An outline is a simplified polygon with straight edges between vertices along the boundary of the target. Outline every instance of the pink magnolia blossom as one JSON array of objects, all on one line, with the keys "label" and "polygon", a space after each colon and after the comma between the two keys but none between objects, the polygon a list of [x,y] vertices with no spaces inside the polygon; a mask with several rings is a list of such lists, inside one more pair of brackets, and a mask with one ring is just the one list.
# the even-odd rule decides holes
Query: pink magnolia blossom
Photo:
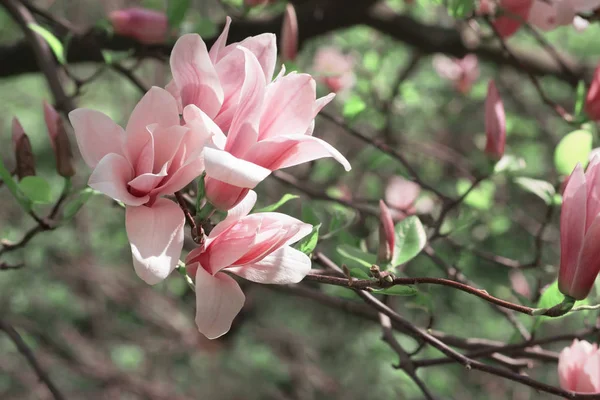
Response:
[{"label": "pink magnolia blossom", "polygon": [[433,65],[435,70],[441,77],[451,81],[459,92],[465,94],[469,92],[472,86],[479,76],[478,58],[472,54],[467,54],[463,59],[451,58],[438,54],[433,57]]},{"label": "pink magnolia blossom", "polygon": [[205,187],[207,199],[218,208],[225,210],[232,208],[243,199],[245,195],[273,171],[324,157],[334,157],[349,171],[350,166],[346,159],[334,148],[324,141],[312,136],[315,115],[333,98],[333,94],[317,99],[315,82],[310,75],[293,73],[286,75],[281,74],[271,82],[276,53],[273,35],[262,35],[244,40],[238,44],[225,45],[230,20],[209,53],[199,35],[184,35],[176,43],[171,56],[171,64],[174,80],[170,90],[180,94],[182,105],[193,104],[198,107],[183,110],[183,117],[188,124],[195,120],[204,121],[203,125],[209,125],[213,134],[212,142],[204,151],[206,171]]},{"label": "pink magnolia blossom", "polygon": [[210,135],[209,130],[197,121],[193,125],[181,126],[177,104],[174,98],[164,89],[153,87],[143,97],[132,112],[125,130],[103,113],[88,109],[76,109],[69,114],[80,151],[85,162],[93,171],[88,181],[89,186],[126,205],[126,229],[132,252],[135,271],[146,283],[155,284],[165,278],[176,267],[183,244],[184,214],[177,204],[160,196],[172,194],[181,189],[199,175],[204,169],[201,152]]},{"label": "pink magnolia blossom", "polygon": [[585,103],[585,110],[587,114],[592,120],[596,121],[600,121],[600,64],[595,70],[592,82],[586,96]]},{"label": "pink magnolia blossom", "polygon": [[493,159],[498,160],[504,155],[506,136],[506,121],[503,103],[493,80],[490,80],[485,104],[485,119],[486,141],[485,153]]},{"label": "pink magnolia blossom", "polygon": [[391,212],[382,199],[379,203],[380,209],[379,238],[379,245],[378,260],[385,262],[388,262],[392,260],[395,247],[395,234],[394,223]]},{"label": "pink magnolia blossom", "polygon": [[216,225],[209,235],[203,247],[197,248],[190,252],[186,259],[187,271],[190,276],[195,277],[196,299],[196,314],[195,321],[200,332],[210,339],[216,338],[228,332],[233,320],[244,304],[245,296],[236,281],[224,272],[231,273],[254,282],[269,284],[288,284],[300,282],[310,272],[311,262],[307,255],[289,246],[307,235],[311,232],[312,226],[287,215],[271,212],[248,215],[256,201],[256,192],[250,191],[243,201],[229,211],[226,219]]},{"label": "pink magnolia blossom", "polygon": [[389,180],[385,190],[385,202],[389,205],[394,220],[400,220],[416,212],[415,203],[420,193],[420,187],[419,185],[400,176],[394,176]]},{"label": "pink magnolia blossom", "polygon": [[558,367],[558,371],[560,386],[565,390],[582,393],[600,393],[600,353],[596,344],[592,344],[584,340],[579,340],[575,339],[571,346],[564,348],[559,355]]},{"label": "pink magnolia blossom", "polygon": [[142,43],[149,44],[160,44],[166,41],[169,29],[167,16],[162,12],[145,8],[133,7],[114,11],[109,14],[109,18],[116,33],[120,35],[130,37],[135,39]]},{"label": "pink magnolia blossom", "polygon": [[355,63],[353,57],[344,54],[338,49],[334,47],[323,47],[316,52],[313,63],[313,68],[319,81],[323,83],[328,89],[335,93],[342,92],[353,87],[356,81],[355,73],[353,72]]},{"label": "pink magnolia blossom", "polygon": [[283,22],[281,38],[281,57],[283,61],[294,61],[298,51],[298,23],[295,9],[292,3],[288,3],[285,12]]},{"label": "pink magnolia blossom", "polygon": [[57,111],[49,104],[45,101],[43,101],[44,116],[45,122],[49,136],[51,145],[55,154],[57,172],[64,177],[70,177],[74,175],[75,171],[73,166],[71,146],[62,121]]},{"label": "pink magnolia blossom", "polygon": [[595,157],[584,174],[583,168],[578,164],[569,178],[564,191],[560,222],[561,256],[558,282],[560,291],[564,294],[579,300],[587,297],[600,270],[600,157]]}]

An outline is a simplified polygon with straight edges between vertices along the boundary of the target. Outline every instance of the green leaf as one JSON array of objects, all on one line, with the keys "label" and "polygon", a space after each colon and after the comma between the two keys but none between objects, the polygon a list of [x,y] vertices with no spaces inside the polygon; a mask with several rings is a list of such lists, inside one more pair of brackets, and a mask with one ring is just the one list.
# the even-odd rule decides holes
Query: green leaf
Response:
[{"label": "green leaf", "polygon": [[42,178],[38,176],[27,176],[22,179],[19,183],[19,188],[24,195],[34,203],[43,204],[48,204],[52,202],[52,197],[51,188],[47,181]]},{"label": "green leaf", "polygon": [[297,195],[290,194],[288,193],[289,194],[284,194],[280,200],[275,203],[265,207],[259,209],[254,211],[255,212],[272,212],[276,210],[289,201],[300,197]]},{"label": "green leaf", "polygon": [[344,244],[337,247],[337,252],[345,259],[345,263],[351,271],[354,268],[363,269],[370,269],[370,267],[376,263],[376,255],[369,253],[363,251],[355,247],[348,245]]},{"label": "green leaf", "polygon": [[550,205],[554,200],[556,193],[554,186],[549,182],[541,180],[534,179],[526,177],[517,177],[514,181],[520,186],[527,191],[537,196],[543,200],[546,204]]},{"label": "green leaf", "polygon": [[47,43],[55,55],[58,61],[62,64],[66,64],[66,59],[63,45],[57,37],[51,32],[39,25],[34,23],[28,23],[28,28],[40,35]]},{"label": "green leaf", "polygon": [[418,290],[414,286],[406,285],[397,285],[389,288],[383,289],[379,289],[373,290],[374,293],[379,294],[389,295],[396,296],[413,296],[417,294]]},{"label": "green leaf", "polygon": [[427,241],[427,236],[424,228],[421,222],[417,216],[409,216],[395,225],[395,247],[391,264],[393,266],[406,263],[418,255],[425,246]]},{"label": "green leaf", "polygon": [[142,348],[138,346],[125,344],[123,345],[118,345],[111,349],[110,354],[111,358],[116,365],[121,368],[125,370],[134,370],[138,368],[144,360],[144,352]]},{"label": "green leaf", "polygon": [[316,247],[319,237],[319,231],[321,224],[313,226],[311,233],[298,242],[297,247],[300,251],[308,255],[312,253]]},{"label": "green leaf", "polygon": [[574,116],[578,116],[582,115],[583,108],[585,101],[586,94],[586,90],[585,81],[581,80],[578,84],[576,92],[576,101],[574,111]]},{"label": "green leaf", "polygon": [[196,204],[195,202],[196,215],[198,215],[200,211],[202,204],[202,200],[204,199],[205,195],[205,178],[206,172],[203,172],[201,176],[197,178],[197,183]]},{"label": "green leaf", "polygon": [[167,8],[167,15],[169,26],[176,28],[178,27],[185,17],[186,13],[190,6],[192,0],[169,0]]},{"label": "green leaf", "polygon": [[315,225],[320,224],[320,220],[313,207],[307,204],[303,204],[302,207],[301,216],[301,220],[306,223],[310,224],[314,226]]},{"label": "green leaf", "polygon": [[556,169],[561,175],[569,175],[573,170],[577,163],[580,163],[583,167],[587,166],[589,153],[592,149],[592,136],[591,132],[584,130],[578,130],[568,134],[560,141],[555,150],[554,161]]},{"label": "green leaf", "polygon": [[[563,301],[565,297],[559,290],[558,285],[558,281],[554,281],[542,294],[537,304],[537,308],[550,308],[559,304]],[[559,317],[552,317],[540,316],[536,317],[532,330],[535,331],[543,321],[560,318],[570,314],[566,314]],[[575,302],[575,307],[589,304],[589,300],[587,299]]]},{"label": "green leaf", "polygon": [[9,190],[23,209],[28,212],[31,210],[31,204],[30,200],[26,197],[20,189],[18,184],[13,178],[11,174],[5,166],[2,160],[0,158],[0,178],[5,185]]},{"label": "green leaf", "polygon": [[472,13],[474,6],[474,0],[437,0],[437,2],[446,6],[448,11],[449,15],[455,18],[463,18],[467,16]]},{"label": "green leaf", "polygon": [[79,211],[84,204],[95,194],[100,193],[89,187],[79,191],[70,201],[66,203],[63,213],[65,221],[74,217]]},{"label": "green leaf", "polygon": [[[495,186],[493,182],[487,180],[480,183],[477,188],[473,189],[467,196],[464,201],[467,204],[472,207],[482,210],[487,210],[492,206],[494,198]],[[467,180],[462,179],[458,180],[456,185],[458,194],[462,195],[473,185]]]},{"label": "green leaf", "polygon": [[350,272],[350,276],[357,279],[372,279],[372,277],[366,272],[364,268],[360,267],[361,268],[348,268]]},{"label": "green leaf", "polygon": [[344,117],[349,118],[353,118],[365,110],[367,106],[363,100],[357,95],[353,95],[348,98],[344,104],[342,113]]}]

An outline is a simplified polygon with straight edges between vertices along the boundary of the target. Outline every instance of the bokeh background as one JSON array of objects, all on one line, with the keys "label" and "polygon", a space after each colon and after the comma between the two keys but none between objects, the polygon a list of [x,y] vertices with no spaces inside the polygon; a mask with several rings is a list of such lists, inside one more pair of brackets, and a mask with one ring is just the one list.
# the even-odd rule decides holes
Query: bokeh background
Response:
[{"label": "bokeh background", "polygon": [[[242,283],[248,299],[231,332],[219,340],[207,341],[194,328],[194,295],[178,273],[150,288],[134,274],[124,224],[124,211],[105,196],[94,196],[73,220],[51,232],[40,233],[24,249],[4,254],[1,261],[25,264],[21,269],[0,271],[0,316],[14,325],[68,399],[420,399],[423,394],[402,371],[392,368],[398,358],[381,339],[380,325],[307,297],[302,290]],[[431,51],[408,39],[398,40],[358,18],[346,27],[327,31],[303,40],[298,58],[287,68],[313,73],[313,57],[320,48],[334,46],[354,59],[355,85],[337,96],[324,112],[372,138],[384,141],[404,154],[425,181],[452,198],[485,169],[484,102],[489,78],[495,78],[505,104],[508,130],[507,153],[521,159],[523,168],[513,174],[499,174],[487,181],[449,217],[445,226],[453,235],[434,244],[438,256],[495,296],[535,306],[542,288],[554,280],[558,259],[558,209],[551,214],[542,238],[540,266],[519,271],[489,260],[491,254],[526,263],[536,256],[536,236],[548,213],[545,203],[513,182],[514,174],[559,183],[552,159],[557,141],[574,129],[543,102],[526,74],[507,63],[480,58],[480,75],[468,93],[460,93],[433,69]],[[326,118],[317,118],[315,135],[327,140],[349,158],[354,170],[347,174],[336,162],[326,159],[286,170],[285,178],[312,192],[348,200],[374,212],[391,176],[409,176],[399,162],[349,135],[344,127]],[[459,337],[484,338],[508,343],[522,341],[514,325],[490,305],[474,297],[443,287],[421,287],[418,297],[393,297],[392,305],[413,323]],[[0,156],[9,167],[14,165],[10,129],[12,116],[18,116],[31,140],[38,174],[49,181],[56,197],[62,189],[43,120],[42,100],[53,101],[43,76],[37,72],[0,76]],[[283,205],[282,211],[313,223],[315,213],[322,223],[319,250],[339,263],[345,262],[335,249],[341,243],[375,249],[378,219],[324,198],[317,199],[273,176],[257,188],[262,206],[272,203],[288,192],[302,196]],[[524,386],[454,364],[419,369],[419,375],[440,399],[544,399],[549,397]],[[97,109],[123,124],[141,95],[139,89],[110,66],[81,88],[76,105]],[[49,393],[7,336],[0,334],[0,399],[50,399]],[[239,19],[265,20],[281,14],[284,6],[259,7],[243,15],[241,1],[194,0],[181,28],[214,39],[228,13]],[[34,4],[83,28],[100,25],[109,11],[133,5],[165,10],[165,1],[44,0]],[[389,14],[400,14],[421,24],[420,34],[427,35],[436,27],[462,30],[465,44],[473,40],[466,28],[447,15],[446,9],[431,0],[379,2]],[[543,36],[578,65],[594,66],[600,55],[598,24],[593,24],[582,34],[567,26]],[[4,186],[0,190],[0,238],[17,241],[36,223],[21,211]],[[146,85],[164,86],[170,80],[168,65],[150,57],[139,62],[123,52],[113,52]],[[581,313],[537,326],[535,337],[572,332],[594,322],[596,313]],[[542,75],[543,89],[556,103],[572,110],[577,96],[574,83]],[[24,38],[20,29],[0,6],[0,56]],[[446,271],[421,254],[402,269],[409,276],[446,276]],[[534,360],[526,373],[546,383],[558,384],[555,359]],[[416,207],[424,224],[431,224],[440,204],[429,192],[423,190]],[[545,57],[543,47],[525,30],[510,40],[510,46]],[[357,303],[361,302],[350,290],[302,283],[303,288]],[[71,72],[82,79],[96,73],[102,63],[72,63]],[[85,187],[89,171],[78,154],[74,188]],[[397,339],[410,352],[420,344],[398,333]],[[426,346],[415,359],[440,357],[440,353]],[[564,340],[544,347],[552,355],[570,342]],[[517,316],[516,320],[531,332],[535,320]],[[491,40],[489,29],[482,24],[481,41]],[[358,2],[338,2],[340,9],[358,7]],[[410,62],[415,64],[405,78],[400,76]],[[63,76],[67,90],[74,90],[72,82]],[[12,62],[0,57],[0,64]]]}]

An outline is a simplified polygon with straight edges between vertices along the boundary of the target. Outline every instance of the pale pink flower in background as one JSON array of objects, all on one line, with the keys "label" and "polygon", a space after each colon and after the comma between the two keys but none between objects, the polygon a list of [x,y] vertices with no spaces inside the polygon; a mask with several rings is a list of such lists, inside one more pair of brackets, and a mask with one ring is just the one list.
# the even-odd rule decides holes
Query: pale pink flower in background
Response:
[{"label": "pale pink flower in background", "polygon": [[390,262],[393,258],[393,254],[395,247],[395,234],[394,223],[390,209],[386,205],[384,201],[380,200],[379,205],[380,209],[379,236],[378,262]]},{"label": "pale pink flower in background", "polygon": [[160,44],[165,42],[167,38],[169,29],[167,16],[162,12],[144,8],[135,7],[113,11],[108,15],[116,34],[133,38],[142,43],[149,44]]},{"label": "pale pink flower in background", "polygon": [[560,291],[565,295],[581,300],[587,297],[600,270],[600,157],[595,157],[589,165],[585,175],[581,165],[577,165],[569,178],[564,191],[560,220],[560,231],[561,251],[558,283]]},{"label": "pale pink flower in background", "polygon": [[300,282],[311,270],[311,262],[309,256],[289,246],[311,233],[312,226],[287,215],[271,212],[248,215],[256,201],[256,192],[250,191],[243,201],[229,211],[226,219],[216,225],[209,235],[203,247],[197,248],[190,252],[186,259],[187,273],[195,279],[196,303],[196,314],[195,321],[200,332],[211,340],[228,332],[235,317],[244,305],[245,297],[237,282],[225,272],[231,273],[254,282],[268,284],[290,284]]},{"label": "pale pink flower in background", "polygon": [[584,340],[579,340],[575,339],[571,346],[564,348],[559,355],[558,367],[558,371],[560,386],[565,390],[582,393],[600,393],[600,353],[596,344],[592,344]]},{"label": "pale pink flower in background", "polygon": [[[182,105],[193,104],[199,107],[183,109],[183,116],[186,122],[201,121],[203,126],[209,126],[213,135],[212,144],[204,150],[206,172],[205,187],[207,199],[219,209],[228,210],[241,201],[248,192],[275,170],[292,166],[324,157],[334,157],[349,171],[350,166],[346,159],[334,148],[324,141],[312,136],[315,115],[333,98],[333,94],[316,99],[316,82],[310,75],[293,73],[286,75],[281,74],[271,83],[276,51],[273,36],[249,38],[237,45],[225,46],[227,27],[208,54],[203,40],[197,35],[185,35],[176,43],[171,56],[171,65],[176,86],[181,94]],[[214,69],[222,65],[218,70],[224,75],[218,76]],[[212,61],[221,59],[216,64]]]},{"label": "pale pink flower in background", "polygon": [[488,89],[485,105],[485,120],[486,142],[485,153],[494,160],[499,160],[504,155],[506,138],[506,121],[503,103],[493,80],[489,80]]},{"label": "pale pink flower in background", "polygon": [[292,3],[287,3],[282,26],[281,41],[281,57],[283,61],[294,61],[298,51],[298,23],[295,9]]},{"label": "pale pink flower in background", "polygon": [[313,63],[313,69],[318,80],[322,83],[330,90],[335,93],[341,92],[349,89],[353,87],[356,81],[354,70],[354,66],[355,62],[353,57],[349,55],[344,55],[337,47],[323,47],[316,52]]},{"label": "pale pink flower in background", "polygon": [[384,196],[386,204],[391,208],[391,212],[394,220],[400,220],[416,212],[415,208],[415,204],[420,192],[420,186],[416,183],[408,180],[400,176],[394,176],[389,180],[385,189],[385,194]]},{"label": "pale pink flower in background", "polygon": [[177,204],[160,196],[172,194],[181,189],[202,173],[204,167],[201,155],[202,150],[211,133],[205,126],[197,122],[191,127],[181,125],[176,101],[167,91],[154,86],[143,97],[132,112],[125,130],[101,112],[82,108],[72,111],[69,115],[81,154],[86,163],[93,171],[88,181],[89,186],[126,205],[126,229],[132,252],[135,271],[146,283],[155,284],[167,277],[177,265],[183,244],[184,214]]},{"label": "pale pink flower in background", "polygon": [[529,297],[531,294],[531,290],[528,282],[523,272],[517,269],[515,269],[509,273],[509,277],[511,285],[514,291],[520,295],[524,297]]},{"label": "pale pink flower in background", "polygon": [[473,85],[479,77],[479,71],[478,60],[476,56],[472,54],[468,54],[463,59],[452,58],[439,54],[438,54],[433,57],[433,65],[435,70],[441,77],[453,82],[456,89],[460,92],[464,94],[468,93]]}]

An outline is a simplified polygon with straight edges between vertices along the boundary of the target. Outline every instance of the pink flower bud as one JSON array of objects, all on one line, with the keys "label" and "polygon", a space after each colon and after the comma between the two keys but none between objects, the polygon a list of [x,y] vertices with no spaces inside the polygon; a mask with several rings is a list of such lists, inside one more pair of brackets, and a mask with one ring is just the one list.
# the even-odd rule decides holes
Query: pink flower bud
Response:
[{"label": "pink flower bud", "polygon": [[298,49],[298,23],[294,5],[288,2],[285,12],[283,22],[281,37],[281,57],[283,61],[294,61],[296,57]]},{"label": "pink flower bud", "polygon": [[62,121],[59,115],[55,109],[45,101],[43,103],[44,113],[44,117],[51,144],[55,154],[57,172],[64,177],[70,177],[74,175],[75,171],[73,165],[73,157],[70,143]]},{"label": "pink flower bud", "polygon": [[560,385],[565,390],[582,393],[600,393],[600,376],[599,372],[600,362],[600,353],[596,344],[592,344],[584,340],[579,340],[575,339],[571,346],[564,348],[559,355],[558,370]]},{"label": "pink flower bud", "polygon": [[380,207],[379,239],[378,262],[390,262],[393,257],[393,253],[395,245],[395,230],[391,212],[382,199],[379,203]]},{"label": "pink flower bud", "polygon": [[596,121],[600,120],[600,64],[596,69],[594,73],[593,79],[587,94],[585,102],[585,110],[587,114],[592,120]]},{"label": "pink flower bud", "polygon": [[19,180],[27,176],[35,176],[35,162],[30,141],[18,119],[14,116],[12,123],[12,138],[16,161],[16,173]]},{"label": "pink flower bud", "polygon": [[434,56],[433,61],[433,67],[440,76],[453,82],[456,89],[461,93],[465,94],[469,92],[474,82],[478,79],[479,75],[478,60],[476,56],[472,54],[468,54],[463,59],[450,58],[440,54]]},{"label": "pink flower bud", "polygon": [[487,142],[486,144],[485,153],[492,158],[498,160],[504,155],[506,136],[506,124],[504,107],[500,96],[493,80],[490,80],[485,105],[485,126]]},{"label": "pink flower bud", "polygon": [[116,34],[133,38],[142,43],[149,44],[156,44],[165,43],[169,29],[167,16],[163,12],[142,8],[133,7],[114,11],[109,14],[109,18]]},{"label": "pink flower bud", "polygon": [[328,89],[335,93],[350,89],[355,83],[356,79],[353,71],[354,67],[354,61],[352,57],[345,55],[338,49],[334,47],[326,47],[318,50],[315,55],[313,68],[318,75],[320,82],[326,85]]},{"label": "pink flower bud", "polygon": [[578,164],[569,178],[564,193],[560,221],[561,256],[558,283],[560,291],[565,295],[581,300],[587,297],[600,270],[600,157],[594,157],[585,174],[582,167]]}]

